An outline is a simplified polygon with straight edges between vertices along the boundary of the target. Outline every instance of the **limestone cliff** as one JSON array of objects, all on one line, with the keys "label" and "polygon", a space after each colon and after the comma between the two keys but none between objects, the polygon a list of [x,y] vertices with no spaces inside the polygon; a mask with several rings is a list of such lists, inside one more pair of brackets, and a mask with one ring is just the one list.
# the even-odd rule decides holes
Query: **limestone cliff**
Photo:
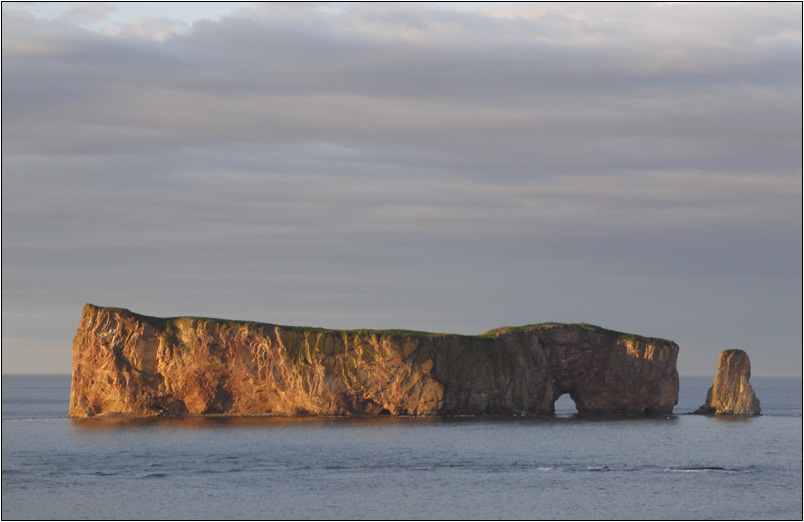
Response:
[{"label": "limestone cliff", "polygon": [[743,350],[727,350],[720,353],[717,373],[713,382],[707,393],[706,401],[695,413],[704,414],[727,415],[760,415],[760,403],[753,390],[749,381],[751,373],[749,356]]},{"label": "limestone cliff", "polygon": [[86,304],[73,345],[73,368],[70,417],[109,415],[145,416],[222,414],[233,415],[312,415],[335,416],[362,415],[553,414],[556,398],[569,392],[580,413],[671,413],[678,396],[677,345],[670,341],[624,334],[589,325],[544,324],[498,329],[479,336],[468,336],[405,331],[340,331],[192,317],[154,318],[117,308],[101,308]]}]

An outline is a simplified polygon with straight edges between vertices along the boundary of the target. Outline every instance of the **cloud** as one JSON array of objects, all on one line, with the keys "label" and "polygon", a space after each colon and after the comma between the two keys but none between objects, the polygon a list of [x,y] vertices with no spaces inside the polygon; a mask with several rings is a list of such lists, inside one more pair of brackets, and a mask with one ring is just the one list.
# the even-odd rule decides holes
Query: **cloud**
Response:
[{"label": "cloud", "polygon": [[[801,214],[801,21],[790,4],[601,5],[600,3],[464,6],[409,4],[260,4],[219,19],[189,21],[159,12],[118,23],[112,32],[85,28],[69,17],[48,19],[3,6],[3,317],[54,309],[68,338],[82,302],[127,306],[145,313],[212,315],[334,327],[402,327],[475,333],[499,325],[551,320],[582,321],[690,342],[690,354],[753,341],[762,333],[781,347],[795,345],[800,308]],[[4,318],[11,353],[24,353],[27,323]],[[773,353],[784,361],[797,358],[780,348]],[[784,365],[766,361],[768,371],[782,372]]]},{"label": "cloud", "polygon": [[[589,162],[609,165],[614,156],[627,168],[647,168],[655,161],[692,165],[731,157],[744,165],[781,159],[784,154],[758,154],[753,144],[774,142],[777,147],[798,147],[796,137],[780,130],[796,123],[789,101],[799,88],[800,66],[796,48],[746,55],[739,46],[699,50],[693,42],[680,42],[691,50],[674,57],[640,41],[607,46],[531,42],[532,28],[513,23],[508,41],[501,43],[491,37],[505,31],[476,12],[464,23],[440,24],[426,18],[434,12],[406,8],[388,13],[369,6],[335,16],[307,8],[314,16],[301,18],[231,18],[196,24],[192,33],[162,42],[108,41],[86,32],[79,47],[71,35],[57,36],[54,45],[64,66],[59,70],[44,69],[25,55],[3,56],[12,77],[7,89],[20,94],[4,119],[13,124],[6,146],[32,152],[83,153],[211,145],[326,142],[348,147],[401,147],[476,161],[513,162],[510,167],[521,171],[537,157],[546,158],[547,168],[589,168],[573,147],[588,149]],[[413,42],[405,36],[412,26],[428,37]],[[369,27],[383,37],[381,43],[364,36]],[[40,123],[59,136],[43,135]],[[651,159],[639,161],[643,150]],[[61,37],[73,43],[62,46]]]},{"label": "cloud", "polygon": [[61,20],[74,24],[79,24],[83,22],[95,22],[105,20],[112,13],[116,11],[116,6],[105,2],[90,2],[80,3],[70,3],[67,9],[60,17]]},{"label": "cloud", "polygon": [[188,30],[185,24],[162,17],[140,17],[132,20],[125,24],[120,24],[116,27],[108,26],[102,31],[104,35],[113,37],[130,38],[137,38],[162,42],[168,39],[187,32]]}]

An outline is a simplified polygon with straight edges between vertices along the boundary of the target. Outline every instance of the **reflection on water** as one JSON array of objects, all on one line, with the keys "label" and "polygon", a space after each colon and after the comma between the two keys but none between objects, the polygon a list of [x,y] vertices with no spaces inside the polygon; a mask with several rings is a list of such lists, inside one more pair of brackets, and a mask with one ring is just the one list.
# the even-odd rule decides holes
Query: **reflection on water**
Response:
[{"label": "reflection on water", "polygon": [[70,419],[72,427],[80,430],[93,431],[119,429],[189,429],[224,429],[253,428],[266,429],[289,428],[324,428],[338,426],[346,427],[371,426],[397,426],[414,420],[419,425],[442,420],[437,417],[419,417],[413,418],[391,417],[368,417],[364,418],[346,417],[312,417],[258,416],[205,416],[203,417],[167,417],[145,418],[126,418],[122,417],[106,418]]},{"label": "reflection on water", "polygon": [[758,418],[755,416],[731,415],[714,415],[710,416],[706,416],[720,422],[734,422],[738,423],[745,422],[750,422]]},{"label": "reflection on water", "polygon": [[378,429],[419,428],[434,426],[462,424],[468,425],[562,425],[600,423],[639,423],[648,424],[673,422],[679,419],[674,415],[649,416],[637,415],[598,415],[564,414],[553,416],[544,415],[534,416],[443,416],[396,417],[392,416],[372,417],[330,417],[234,416],[172,417],[131,418],[119,417],[69,419],[71,428],[80,432],[95,433],[104,431],[140,429],[145,430],[164,429],[173,430],[258,429],[262,430],[281,429],[352,429],[369,428]]}]

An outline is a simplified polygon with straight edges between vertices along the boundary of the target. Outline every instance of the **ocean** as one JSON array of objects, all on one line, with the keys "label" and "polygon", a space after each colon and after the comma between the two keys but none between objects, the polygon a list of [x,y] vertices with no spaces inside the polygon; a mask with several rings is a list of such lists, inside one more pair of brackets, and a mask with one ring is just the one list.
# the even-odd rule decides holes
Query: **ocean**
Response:
[{"label": "ocean", "polygon": [[654,417],[613,416],[597,417],[578,416],[569,397],[560,398],[555,417],[365,418],[225,418],[68,420],[70,376],[2,376],[2,519],[13,519],[802,519],[802,379],[751,378],[760,401],[763,415],[752,418],[719,418],[685,415],[703,404],[711,378],[681,377],[679,402],[673,415]]}]

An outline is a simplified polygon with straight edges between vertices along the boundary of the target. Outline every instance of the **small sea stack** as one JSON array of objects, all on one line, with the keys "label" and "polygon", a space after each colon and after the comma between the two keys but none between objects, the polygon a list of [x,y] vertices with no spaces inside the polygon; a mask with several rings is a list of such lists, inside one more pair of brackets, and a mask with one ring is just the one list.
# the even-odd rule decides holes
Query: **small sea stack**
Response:
[{"label": "small sea stack", "polygon": [[760,403],[749,382],[751,371],[749,358],[745,351],[735,349],[720,352],[717,373],[711,386],[708,391],[705,403],[693,413],[699,414],[712,415],[760,415]]}]

